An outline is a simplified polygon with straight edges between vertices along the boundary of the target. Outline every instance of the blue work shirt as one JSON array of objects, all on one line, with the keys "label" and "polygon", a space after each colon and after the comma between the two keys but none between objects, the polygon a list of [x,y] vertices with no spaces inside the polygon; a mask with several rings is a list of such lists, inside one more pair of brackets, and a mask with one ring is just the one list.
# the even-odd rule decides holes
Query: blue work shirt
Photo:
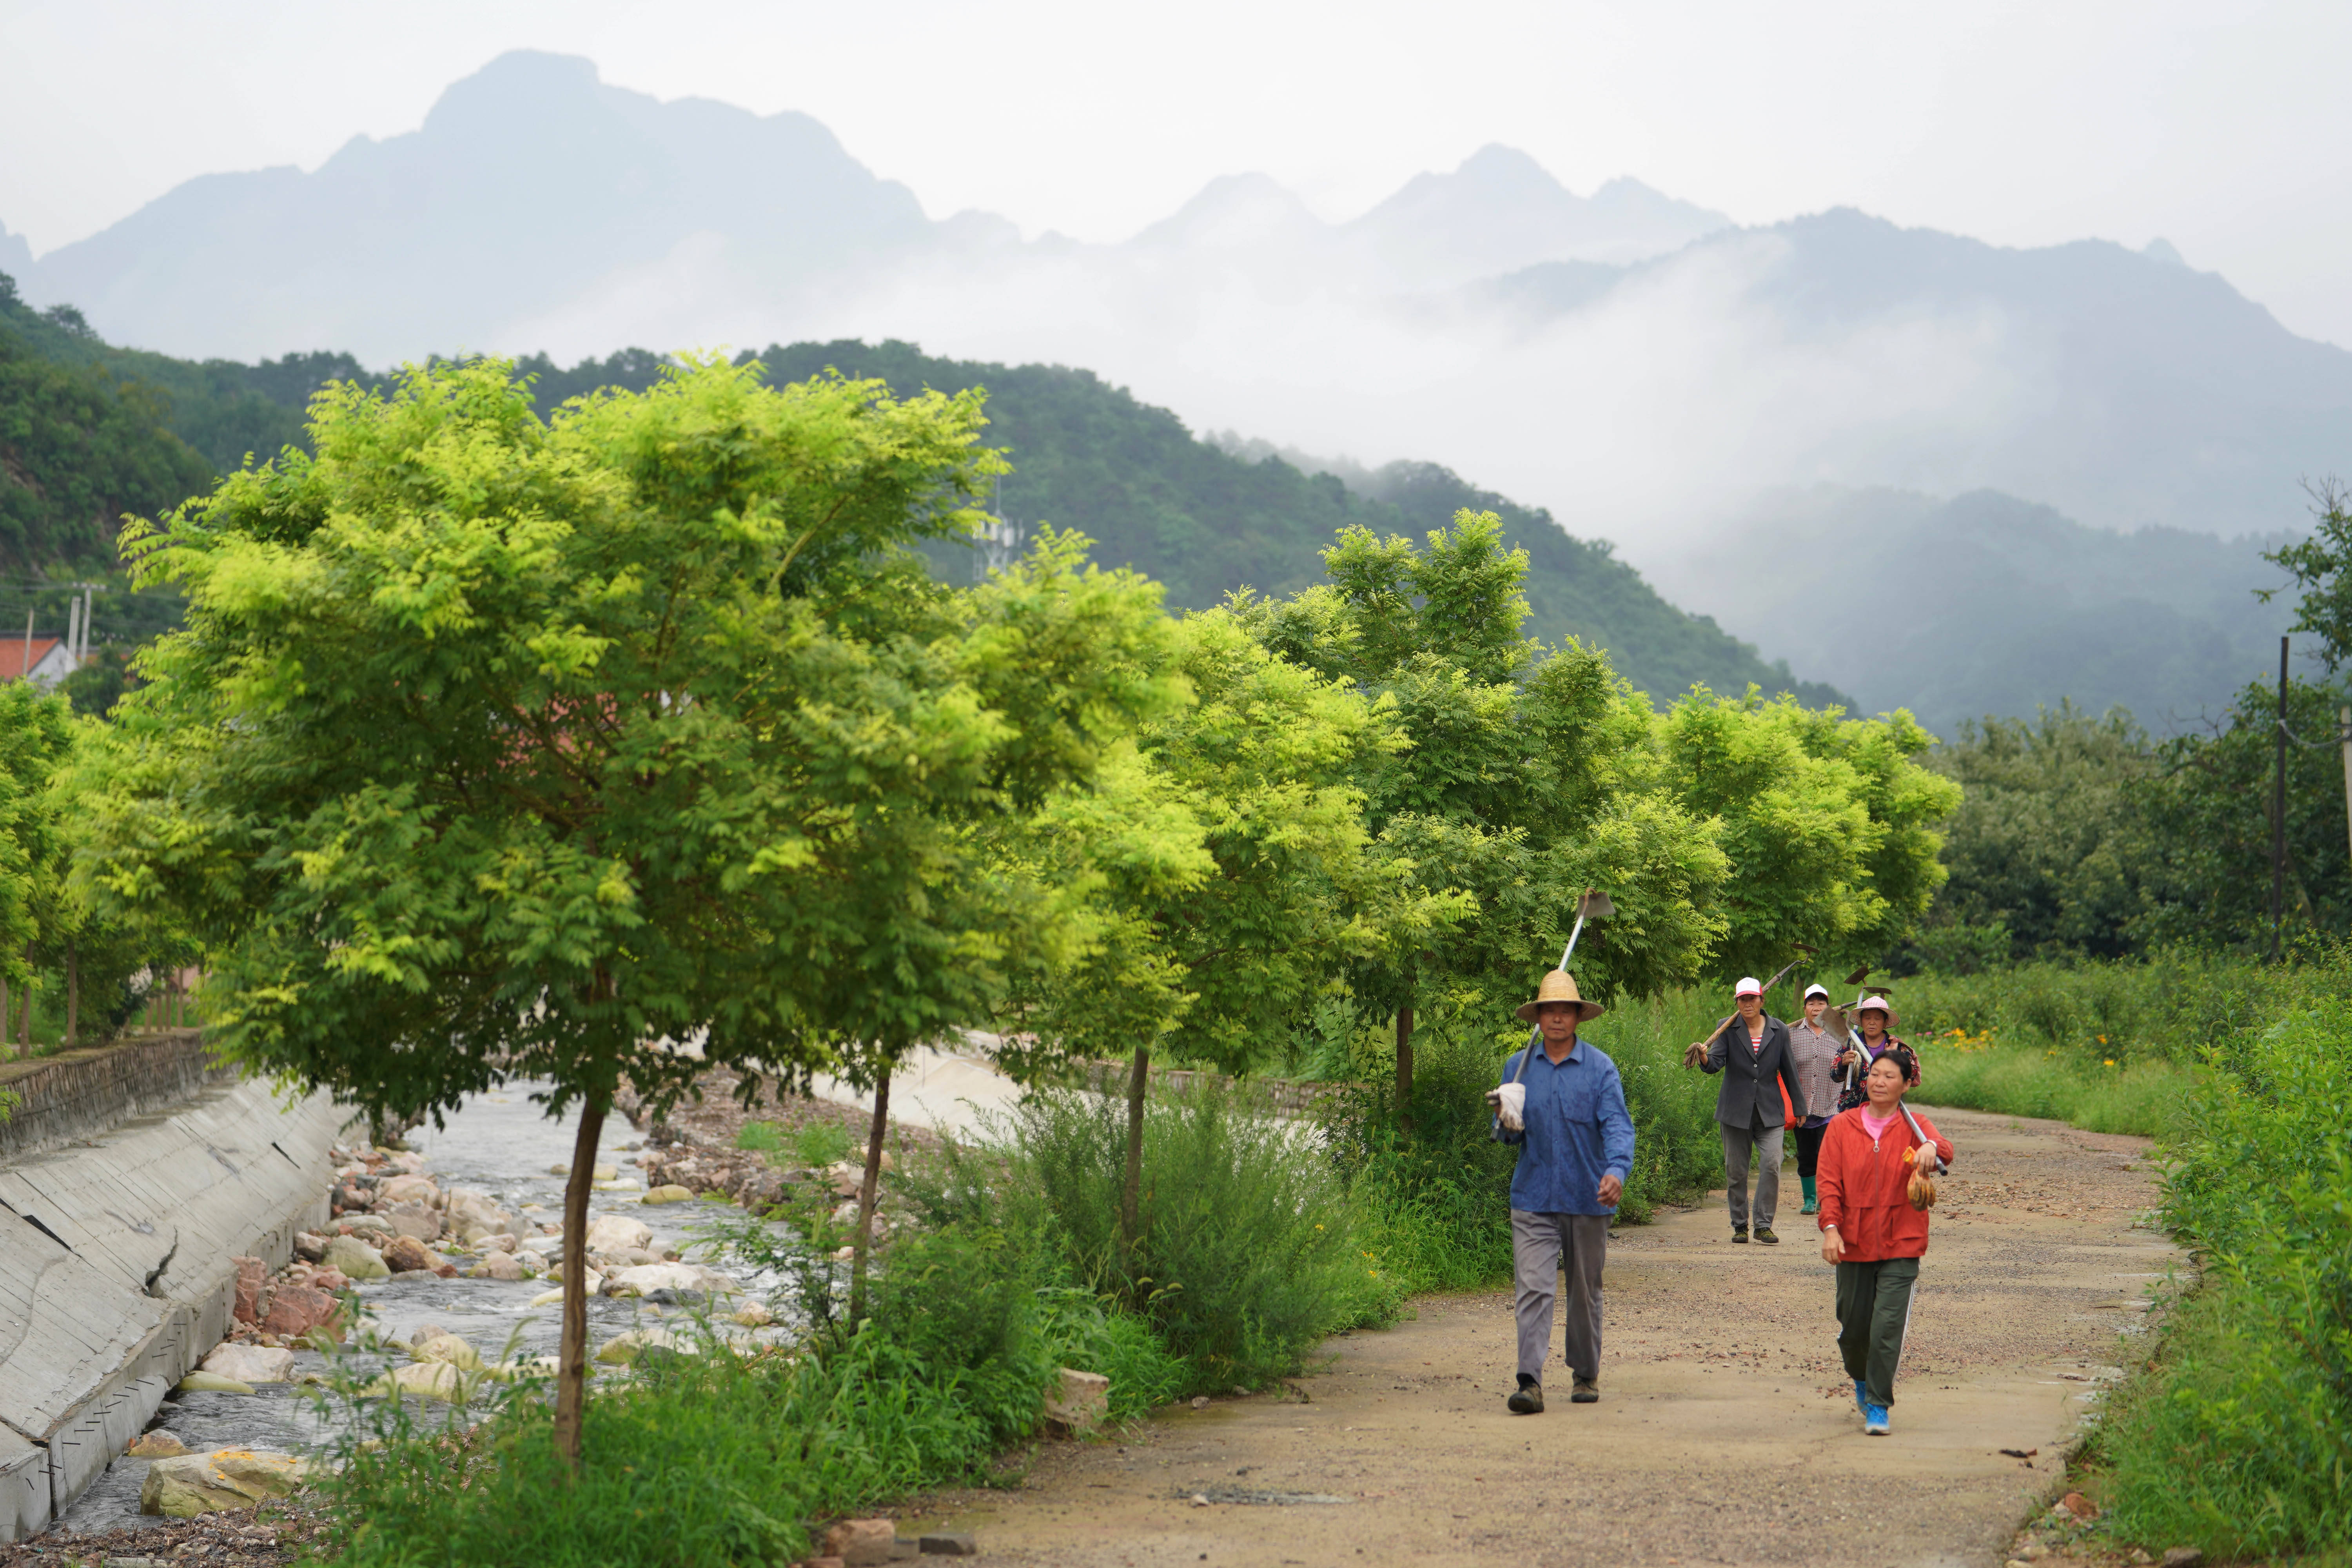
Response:
[{"label": "blue work shirt", "polygon": [[1530,1055],[1525,1078],[1524,1132],[1498,1129],[1501,1141],[1522,1147],[1511,1186],[1510,1204],[1515,1210],[1592,1215],[1613,1215],[1615,1206],[1600,1203],[1598,1186],[1605,1173],[1629,1178],[1635,1148],[1635,1131],[1626,1105],[1620,1072],[1607,1053],[1579,1038],[1572,1039],[1569,1053],[1556,1065],[1538,1043],[1506,1061],[1501,1081],[1511,1082],[1521,1054]]}]

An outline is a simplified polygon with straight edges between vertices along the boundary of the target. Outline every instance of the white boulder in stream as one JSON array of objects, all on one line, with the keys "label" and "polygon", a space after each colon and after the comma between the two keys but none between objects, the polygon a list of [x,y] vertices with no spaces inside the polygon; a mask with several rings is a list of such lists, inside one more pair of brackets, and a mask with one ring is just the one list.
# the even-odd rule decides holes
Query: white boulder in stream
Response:
[{"label": "white boulder in stream", "polygon": [[738,1289],[736,1280],[722,1272],[689,1263],[666,1262],[628,1267],[617,1270],[606,1279],[604,1289],[606,1294],[618,1295],[625,1291],[644,1296],[658,1289],[687,1290],[714,1294],[731,1293]]},{"label": "white boulder in stream", "polygon": [[354,1237],[338,1236],[328,1242],[323,1258],[327,1266],[337,1269],[352,1281],[387,1279],[391,1272],[378,1250]]},{"label": "white boulder in stream", "polygon": [[472,1384],[467,1373],[457,1366],[442,1362],[420,1362],[394,1368],[364,1387],[363,1394],[378,1397],[403,1396],[437,1400],[452,1404],[464,1404]]},{"label": "white boulder in stream", "polygon": [[230,1448],[156,1459],[151,1463],[141,1490],[141,1513],[184,1519],[202,1514],[254,1508],[261,1501],[285,1498],[303,1485],[308,1468],[305,1462],[290,1455],[258,1449]]},{"label": "white boulder in stream", "polygon": [[443,1332],[415,1344],[412,1353],[417,1362],[444,1363],[466,1371],[478,1370],[482,1365],[481,1358],[474,1347],[459,1335]]},{"label": "white boulder in stream", "polygon": [[432,1176],[420,1173],[401,1173],[383,1182],[378,1192],[378,1201],[389,1205],[415,1202],[430,1204],[440,1198],[439,1188]]},{"label": "white boulder in stream", "polygon": [[489,1194],[477,1189],[452,1187],[446,1196],[446,1222],[449,1232],[468,1245],[492,1235],[513,1235],[516,1229],[516,1217],[500,1207]]},{"label": "white boulder in stream", "polygon": [[292,1376],[296,1359],[292,1350],[225,1342],[203,1359],[201,1370],[248,1384],[289,1382]]},{"label": "white boulder in stream", "polygon": [[607,1214],[595,1218],[588,1227],[584,1240],[585,1248],[591,1252],[614,1253],[627,1249],[645,1249],[654,1237],[652,1229],[642,1222],[620,1215]]}]

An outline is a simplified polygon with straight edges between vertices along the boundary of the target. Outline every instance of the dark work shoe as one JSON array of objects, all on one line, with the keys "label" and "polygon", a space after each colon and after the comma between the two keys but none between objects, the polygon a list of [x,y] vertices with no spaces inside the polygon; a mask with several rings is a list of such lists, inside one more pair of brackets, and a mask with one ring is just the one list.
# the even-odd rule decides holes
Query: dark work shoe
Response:
[{"label": "dark work shoe", "polygon": [[1545,1409],[1540,1383],[1523,1380],[1517,1390],[1508,1396],[1506,1406],[1513,1413],[1519,1415],[1539,1414]]},{"label": "dark work shoe", "polygon": [[1749,1238],[1748,1226],[1738,1226],[1734,1227],[1731,1239],[1736,1244],[1746,1244]]},{"label": "dark work shoe", "polygon": [[1571,1403],[1580,1405],[1598,1402],[1600,1396],[1596,1381],[1577,1378],[1572,1384]]},{"label": "dark work shoe", "polygon": [[1780,1239],[1769,1226],[1759,1226],[1754,1233],[1754,1238],[1759,1244],[1776,1245]]}]

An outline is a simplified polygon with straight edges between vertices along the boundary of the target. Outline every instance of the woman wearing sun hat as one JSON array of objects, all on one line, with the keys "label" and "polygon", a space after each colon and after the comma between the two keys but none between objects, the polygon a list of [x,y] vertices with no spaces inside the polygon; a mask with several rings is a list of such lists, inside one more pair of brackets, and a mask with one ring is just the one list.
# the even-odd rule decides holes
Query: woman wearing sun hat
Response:
[{"label": "woman wearing sun hat", "polygon": [[1859,1045],[1850,1043],[1832,1064],[1844,1077],[1844,1088],[1837,1101],[1840,1112],[1866,1103],[1862,1081],[1871,1064],[1888,1050],[1901,1048],[1909,1065],[1908,1087],[1916,1088],[1921,1079],[1916,1057],[1904,1042],[1890,1034],[1895,1021],[1895,1010],[1885,994],[1868,995],[1856,1008]]},{"label": "woman wearing sun hat", "polygon": [[1608,1226],[1632,1168],[1636,1139],[1618,1069],[1607,1054],[1578,1037],[1578,1025],[1602,1015],[1603,1007],[1580,998],[1572,976],[1557,969],[1544,975],[1536,998],[1517,1009],[1517,1017],[1538,1026],[1539,1037],[1505,1062],[1502,1084],[1486,1096],[1495,1110],[1496,1137],[1521,1149],[1509,1192],[1517,1334],[1517,1387],[1506,1403],[1514,1415],[1543,1412],[1541,1377],[1548,1357],[1559,1279],[1568,1282],[1563,1349],[1572,1383],[1571,1404],[1597,1402],[1601,1338],[1601,1284]]},{"label": "woman wearing sun hat", "polygon": [[1836,1268],[1837,1342],[1869,1436],[1887,1435],[1895,1377],[1908,1325],[1920,1260],[1927,1249],[1932,1186],[1924,1183],[1953,1159],[1953,1147],[1928,1121],[1901,1104],[1916,1071],[1910,1048],[1895,1043],[1880,1053],[1863,1075],[1864,1104],[1835,1116],[1824,1138],[1819,1168],[1822,1257]]},{"label": "woman wearing sun hat", "polygon": [[1727,1203],[1735,1244],[1749,1240],[1750,1203],[1747,1182],[1751,1161],[1758,1170],[1753,1206],[1756,1241],[1769,1245],[1779,1241],[1774,1227],[1787,1117],[1792,1113],[1801,1122],[1810,1111],[1790,1051],[1788,1026],[1764,1012],[1761,983],[1746,976],[1734,987],[1738,1010],[1707,1045],[1697,1064],[1706,1074],[1723,1074],[1716,1116],[1724,1149]]},{"label": "woman wearing sun hat", "polygon": [[1831,999],[1825,987],[1817,984],[1808,986],[1803,998],[1804,1018],[1789,1025],[1790,1042],[1808,1114],[1795,1125],[1800,1178],[1803,1194],[1802,1215],[1814,1215],[1818,1207],[1816,1175],[1819,1150],[1836,1103],[1835,1064],[1845,1044],[1824,1019]]}]

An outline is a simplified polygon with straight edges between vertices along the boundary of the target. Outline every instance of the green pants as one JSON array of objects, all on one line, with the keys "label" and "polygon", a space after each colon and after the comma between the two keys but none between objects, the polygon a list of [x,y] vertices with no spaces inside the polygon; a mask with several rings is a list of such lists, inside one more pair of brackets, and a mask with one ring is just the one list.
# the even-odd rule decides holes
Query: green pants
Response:
[{"label": "green pants", "polygon": [[1893,1384],[1906,1333],[1913,1294],[1918,1273],[1918,1258],[1899,1258],[1868,1262],[1842,1262],[1836,1265],[1836,1315],[1841,1327],[1837,1341],[1849,1377],[1864,1384],[1871,1402],[1889,1407],[1894,1403]]}]

